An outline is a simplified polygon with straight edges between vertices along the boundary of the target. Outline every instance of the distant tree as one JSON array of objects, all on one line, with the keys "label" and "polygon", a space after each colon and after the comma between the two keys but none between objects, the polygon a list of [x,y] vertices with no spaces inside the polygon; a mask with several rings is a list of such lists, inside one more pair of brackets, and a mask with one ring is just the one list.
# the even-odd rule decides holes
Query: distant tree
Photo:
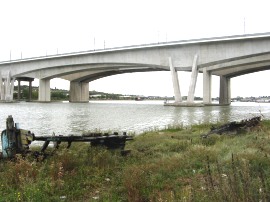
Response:
[{"label": "distant tree", "polygon": [[29,89],[25,88],[24,88],[22,92],[22,97],[21,95],[22,99],[28,99],[29,97]]},{"label": "distant tree", "polygon": [[38,91],[32,91],[32,100],[37,100],[38,98]]},{"label": "distant tree", "polygon": [[51,99],[54,100],[65,100],[69,97],[67,97],[67,93],[66,93],[59,91],[55,91],[51,92]]}]

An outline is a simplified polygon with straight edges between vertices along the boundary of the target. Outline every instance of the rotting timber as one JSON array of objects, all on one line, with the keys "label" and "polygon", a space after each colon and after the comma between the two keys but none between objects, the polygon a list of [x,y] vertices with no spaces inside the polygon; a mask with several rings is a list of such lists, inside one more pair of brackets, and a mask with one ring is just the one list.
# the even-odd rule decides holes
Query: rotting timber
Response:
[{"label": "rotting timber", "polygon": [[14,122],[13,118],[10,114],[6,120],[6,129],[2,131],[1,135],[2,149],[2,155],[0,152],[0,158],[13,158],[17,154],[26,154],[31,152],[29,146],[34,141],[43,141],[44,143],[41,149],[40,154],[44,154],[44,153],[50,142],[53,142],[56,149],[58,148],[61,142],[68,142],[67,148],[69,148],[72,142],[89,142],[93,146],[104,146],[109,149],[120,149],[122,154],[126,154],[124,150],[126,141],[133,140],[132,136],[128,136],[125,132],[121,135],[116,132],[112,134],[107,133],[101,134],[103,133],[89,133],[79,136],[72,136],[74,135],[66,136],[61,135],[57,136],[53,134],[52,136],[36,136],[28,130],[20,129],[19,124]]},{"label": "rotting timber", "polygon": [[210,131],[206,134],[200,136],[203,138],[206,138],[213,134],[219,134],[217,135],[228,134],[237,133],[242,130],[246,130],[254,127],[258,125],[261,121],[261,116],[257,116],[250,119],[241,120],[240,122],[236,122],[236,121],[225,124],[218,127],[212,127]]}]

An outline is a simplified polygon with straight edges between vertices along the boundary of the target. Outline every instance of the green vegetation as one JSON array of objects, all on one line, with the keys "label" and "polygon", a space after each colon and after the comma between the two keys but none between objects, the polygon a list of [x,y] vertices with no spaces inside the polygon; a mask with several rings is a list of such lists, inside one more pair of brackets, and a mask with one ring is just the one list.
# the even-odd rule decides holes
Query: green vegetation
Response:
[{"label": "green vegetation", "polygon": [[51,91],[51,100],[68,100],[69,98],[69,92],[65,90],[54,89],[52,90]]},{"label": "green vegetation", "polygon": [[[51,99],[52,101],[67,100],[69,99],[69,91],[55,88],[56,89],[51,89]],[[22,85],[21,87],[20,100],[29,100],[29,87],[25,85]],[[32,87],[32,93],[31,100],[36,101],[34,100],[38,100],[38,94],[39,90],[38,87]],[[17,99],[18,97],[18,86],[14,86],[14,96],[13,94],[14,99]]]},{"label": "green vegetation", "polygon": [[0,201],[270,201],[270,162],[269,158],[270,152],[270,121],[263,121],[261,125],[248,132],[237,135],[214,135],[206,139],[201,139],[200,135],[209,131],[211,125],[195,125],[187,128],[181,127],[169,127],[165,130],[148,132],[135,137],[133,141],[127,143],[126,149],[132,149],[131,153],[126,156],[121,156],[118,151],[109,151],[103,148],[90,147],[86,144],[74,143],[70,150],[60,149],[43,161],[37,162],[31,157],[23,158],[19,156],[15,161],[0,161]]},{"label": "green vegetation", "polygon": [[[25,85],[22,85],[21,88],[20,99],[23,100],[28,100],[29,98],[29,87]],[[38,87],[33,87],[32,92],[32,100],[37,100],[38,98]],[[14,86],[14,92],[13,96],[15,100],[16,99],[18,98],[18,86]]]}]

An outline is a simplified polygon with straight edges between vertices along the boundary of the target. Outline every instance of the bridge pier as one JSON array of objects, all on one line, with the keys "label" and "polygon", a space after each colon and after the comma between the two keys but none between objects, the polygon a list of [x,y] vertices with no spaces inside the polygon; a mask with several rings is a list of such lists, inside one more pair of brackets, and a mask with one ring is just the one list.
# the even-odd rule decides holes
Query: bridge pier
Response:
[{"label": "bridge pier", "polygon": [[191,104],[194,103],[194,98],[196,85],[198,74],[197,63],[198,65],[198,57],[197,53],[194,57],[192,68],[192,70],[190,82],[188,94],[187,101],[187,103]]},{"label": "bridge pier", "polygon": [[69,102],[89,102],[89,83],[87,82],[88,83],[83,82],[79,82],[71,81],[70,84],[70,89]]},{"label": "bridge pier", "polygon": [[208,72],[206,68],[203,68],[203,103],[206,104],[211,104],[212,100],[211,90],[212,76],[211,72],[209,70]]},{"label": "bridge pier", "polygon": [[39,82],[39,99],[37,99],[41,102],[49,102],[51,101],[50,86],[50,79],[40,79]]},{"label": "bridge pier", "polygon": [[175,103],[183,102],[182,101],[182,100],[179,84],[178,76],[177,72],[174,67],[172,61],[171,57],[169,57],[169,63],[172,79],[174,92],[175,98]]},{"label": "bridge pier", "polygon": [[222,105],[227,105],[231,104],[231,93],[230,82],[230,78],[224,76],[220,76],[220,89],[219,104]]},{"label": "bridge pier", "polygon": [[0,71],[0,100],[3,100],[4,98],[4,89],[2,75]]},{"label": "bridge pier", "polygon": [[0,74],[0,100],[3,101],[8,102],[13,101],[14,84],[14,78],[11,77],[11,73],[9,70],[6,77],[3,77],[1,71]]},{"label": "bridge pier", "polygon": [[29,95],[28,100],[31,101],[32,99],[32,83],[34,80],[34,78],[26,77],[17,77],[16,79],[18,82],[18,90],[17,99],[19,102],[21,98],[20,93],[21,95],[21,81],[28,81],[29,83]]}]

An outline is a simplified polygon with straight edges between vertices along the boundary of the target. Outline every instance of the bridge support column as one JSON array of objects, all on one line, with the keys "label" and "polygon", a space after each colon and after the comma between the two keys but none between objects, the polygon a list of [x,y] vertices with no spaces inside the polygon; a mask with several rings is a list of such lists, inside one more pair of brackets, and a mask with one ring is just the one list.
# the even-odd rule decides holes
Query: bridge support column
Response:
[{"label": "bridge support column", "polygon": [[17,100],[20,101],[21,87],[20,80],[16,80],[18,81],[18,87]]},{"label": "bridge support column", "polygon": [[42,102],[49,102],[51,101],[50,88],[50,79],[40,79],[39,82],[39,101]]},{"label": "bridge support column", "polygon": [[81,82],[77,82],[71,81],[70,84],[70,89],[69,102],[89,102],[89,83]]},{"label": "bridge support column", "polygon": [[14,83],[15,79],[13,78],[11,78],[9,86],[10,86],[9,93],[9,97],[10,95],[9,100],[9,101],[13,101],[14,87]]},{"label": "bridge support column", "polygon": [[194,101],[194,97],[196,85],[198,73],[197,65],[198,63],[198,57],[197,53],[194,57],[192,69],[191,78],[190,82],[188,95],[187,100],[188,103],[193,103]]},{"label": "bridge support column", "polygon": [[2,75],[0,71],[0,100],[3,100],[4,98],[4,89]]},{"label": "bridge support column", "polygon": [[219,104],[223,105],[227,105],[231,104],[231,93],[230,82],[230,78],[224,76],[220,76],[220,89]]},{"label": "bridge support column", "polygon": [[33,100],[32,99],[32,81],[29,81],[29,101]]},{"label": "bridge support column", "polygon": [[173,66],[171,57],[169,57],[169,62],[172,79],[173,85],[174,90],[175,100],[176,103],[181,102],[182,102],[182,99],[180,91],[178,76],[177,72]]},{"label": "bridge support column", "polygon": [[11,73],[9,70],[7,73],[7,76],[2,77],[1,71],[0,74],[0,97],[2,101],[8,101],[6,102],[13,101],[14,84],[14,78],[11,77]]},{"label": "bridge support column", "polygon": [[203,68],[203,103],[206,104],[211,104],[212,100],[211,91],[212,75],[210,71],[209,70],[208,72],[206,68]]},{"label": "bridge support column", "polygon": [[34,80],[34,78],[28,77],[17,77],[16,79],[18,82],[18,91],[17,100],[20,101],[21,97],[21,81],[28,81],[29,83],[29,96],[28,98],[30,102],[32,99],[32,83]]}]

